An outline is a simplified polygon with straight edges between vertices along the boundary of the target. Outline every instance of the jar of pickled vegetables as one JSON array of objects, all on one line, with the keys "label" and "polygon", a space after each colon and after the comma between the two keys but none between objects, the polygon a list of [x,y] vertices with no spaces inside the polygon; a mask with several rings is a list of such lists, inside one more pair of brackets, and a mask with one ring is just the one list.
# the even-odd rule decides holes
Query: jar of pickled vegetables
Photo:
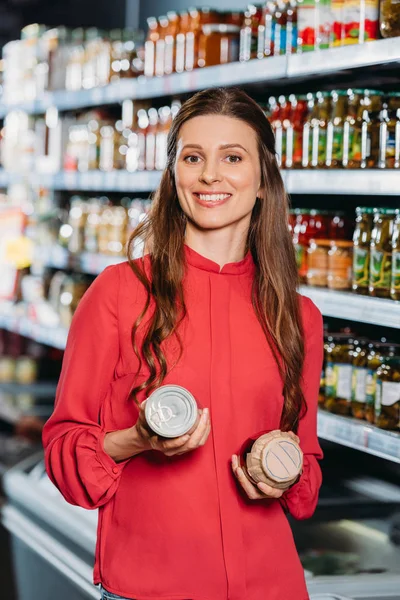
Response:
[{"label": "jar of pickled vegetables", "polygon": [[366,389],[368,355],[368,350],[367,339],[360,338],[354,341],[354,348],[352,352],[352,385],[351,408],[351,413],[355,418],[364,419],[365,417]]},{"label": "jar of pickled vegetables", "polygon": [[400,301],[400,210],[397,210],[393,228],[392,241],[392,263],[391,286],[390,294],[392,299],[395,300]]},{"label": "jar of pickled vegetables", "polygon": [[324,337],[324,358],[320,381],[320,385],[318,397],[318,404],[320,408],[324,408],[326,399],[326,366],[328,362],[328,359],[333,340],[332,336],[325,334]]},{"label": "jar of pickled vegetables", "polygon": [[400,356],[395,356],[390,358],[386,358],[384,362],[377,371],[377,382],[375,404],[375,424],[382,429],[393,430],[400,430]]},{"label": "jar of pickled vegetables", "polygon": [[392,262],[392,239],[394,224],[395,209],[380,209],[375,213],[373,227],[371,236],[369,290],[370,295],[378,297],[390,297]]},{"label": "jar of pickled vegetables", "polygon": [[374,208],[366,207],[356,207],[356,225],[353,237],[353,270],[352,289],[359,294],[368,295],[369,277],[370,253],[370,246]]},{"label": "jar of pickled vegetables", "polygon": [[396,0],[381,0],[380,5],[380,30],[382,37],[387,38],[400,36],[400,3]]},{"label": "jar of pickled vegetables", "polygon": [[326,287],[328,282],[328,253],[331,246],[331,241],[326,239],[311,239],[307,253],[308,254],[307,261],[307,284],[309,285],[321,287]]},{"label": "jar of pickled vegetables", "polygon": [[368,345],[367,367],[366,388],[365,418],[370,424],[375,424],[375,407],[377,380],[377,371],[384,362],[389,359],[400,353],[400,348],[398,351],[398,347],[399,346],[383,342],[373,342]]},{"label": "jar of pickled vegetables", "polygon": [[351,411],[352,383],[352,353],[354,349],[354,342],[353,338],[349,338],[347,334],[332,336],[332,341],[328,350],[328,355],[326,369],[326,391],[325,408],[334,414],[349,415]]},{"label": "jar of pickled vegetables", "polygon": [[343,290],[350,289],[352,282],[352,257],[353,243],[345,240],[335,240],[331,242],[331,246],[328,255],[328,272],[327,279],[329,289]]},{"label": "jar of pickled vegetables", "polygon": [[310,217],[310,210],[302,209],[297,216],[294,232],[293,239],[295,247],[297,265],[300,279],[304,284],[307,280],[307,252],[310,236],[308,232],[308,228]]}]

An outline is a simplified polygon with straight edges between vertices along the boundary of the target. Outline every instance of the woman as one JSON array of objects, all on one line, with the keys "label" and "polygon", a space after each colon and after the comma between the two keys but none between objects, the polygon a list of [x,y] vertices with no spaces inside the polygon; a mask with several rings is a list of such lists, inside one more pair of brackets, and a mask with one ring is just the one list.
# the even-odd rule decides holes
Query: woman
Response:
[{"label": "woman", "polygon": [[[322,478],[317,461],[321,456],[316,433],[316,406],[322,360],[322,318],[311,301],[296,294],[297,273],[292,241],[289,233],[287,199],[276,161],[272,129],[259,106],[240,90],[213,89],[198,93],[184,104],[173,123],[168,140],[168,162],[149,217],[131,236],[129,256],[139,238],[150,251],[145,257],[107,268],[95,281],[79,305],[71,326],[54,412],[44,429],[47,472],[68,502],[90,509],[100,508],[94,582],[102,585],[104,599],[119,597],[140,600],[306,600],[308,595],[285,510],[300,520],[313,515]],[[264,484],[251,485],[238,465],[237,452],[245,440],[260,431],[280,428],[298,434],[305,459],[299,482],[283,493]],[[142,403],[159,384],[179,384],[190,390],[203,408],[201,420],[190,434],[168,441],[150,435],[145,425]]]}]

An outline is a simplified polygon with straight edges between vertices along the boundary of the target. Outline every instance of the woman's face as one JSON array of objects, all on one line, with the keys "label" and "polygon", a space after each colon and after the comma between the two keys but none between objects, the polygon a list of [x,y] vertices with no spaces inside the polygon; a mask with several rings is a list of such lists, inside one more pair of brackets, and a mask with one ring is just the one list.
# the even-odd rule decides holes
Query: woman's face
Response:
[{"label": "woman's face", "polygon": [[177,145],[177,156],[175,166],[175,182],[180,206],[188,218],[200,229],[213,230],[238,227],[246,232],[249,227],[253,208],[260,190],[261,173],[256,134],[252,128],[243,121],[225,116],[209,115],[195,117],[184,123],[180,130]]}]

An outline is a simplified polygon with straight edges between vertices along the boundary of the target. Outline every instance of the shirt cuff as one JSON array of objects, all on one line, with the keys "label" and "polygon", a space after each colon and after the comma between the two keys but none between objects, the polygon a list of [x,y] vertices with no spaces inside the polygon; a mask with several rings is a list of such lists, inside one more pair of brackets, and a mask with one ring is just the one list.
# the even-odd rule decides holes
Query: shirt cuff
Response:
[{"label": "shirt cuff", "polygon": [[129,458],[117,463],[106,452],[104,448],[104,441],[106,434],[111,432],[112,430],[109,431],[103,430],[98,437],[96,448],[96,457],[107,472],[113,479],[117,479],[121,474],[125,466],[132,458]]}]

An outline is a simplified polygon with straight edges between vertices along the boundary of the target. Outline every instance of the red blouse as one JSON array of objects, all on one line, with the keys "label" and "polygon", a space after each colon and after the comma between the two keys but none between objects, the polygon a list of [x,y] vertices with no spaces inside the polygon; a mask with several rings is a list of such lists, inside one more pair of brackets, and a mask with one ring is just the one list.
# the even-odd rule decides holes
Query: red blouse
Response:
[{"label": "red blouse", "polygon": [[137,420],[137,408],[127,397],[134,381],[141,382],[148,376],[145,366],[138,373],[138,362],[131,345],[131,326],[142,309],[145,296],[143,288],[126,263],[107,268],[94,282],[80,303],[70,330],[53,414],[45,426],[43,436],[48,474],[68,502],[90,509],[100,508],[94,579],[116,595],[141,600],[308,600],[303,573],[284,508],[299,520],[310,517],[316,508],[322,473],[317,462],[322,456],[316,433],[317,398],[323,354],[321,314],[309,299],[300,296],[305,333],[306,353],[303,388],[309,408],[298,429],[305,458],[303,473],[299,482],[279,500],[250,501],[243,496],[231,470],[231,455],[238,451],[245,439],[263,430],[279,428],[283,400],[281,379],[270,349],[252,307],[250,294],[255,267],[250,254],[240,262],[225,265],[221,271],[218,265],[185,246],[187,269],[184,284],[188,314],[180,329],[185,349],[181,360],[175,364],[179,351],[176,340],[167,340],[164,347],[172,369],[163,383],[179,384],[190,390],[202,406],[210,408],[212,433],[204,446],[188,454],[170,458],[151,450],[117,465],[103,450],[103,440],[106,432],[131,427]]}]

